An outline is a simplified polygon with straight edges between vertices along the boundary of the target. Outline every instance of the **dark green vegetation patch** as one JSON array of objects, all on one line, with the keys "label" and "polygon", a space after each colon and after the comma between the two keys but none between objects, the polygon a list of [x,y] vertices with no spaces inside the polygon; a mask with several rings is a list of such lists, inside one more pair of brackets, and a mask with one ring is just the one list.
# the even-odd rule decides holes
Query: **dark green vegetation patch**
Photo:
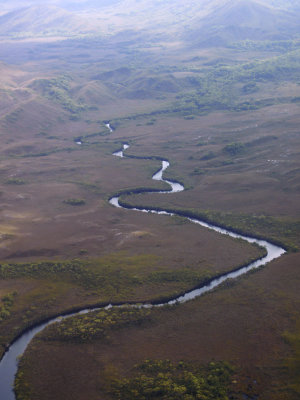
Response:
[{"label": "dark green vegetation patch", "polygon": [[14,300],[17,294],[17,292],[15,291],[10,293],[9,293],[1,298],[0,309],[0,322],[4,320],[5,319],[9,318],[10,314],[10,311],[14,303]]},{"label": "dark green vegetation patch", "polygon": [[65,200],[64,199],[63,203],[74,206],[80,206],[85,204],[86,203],[84,199],[74,198],[70,198]]},{"label": "dark green vegetation patch", "polygon": [[22,185],[26,183],[23,179],[19,178],[10,178],[4,183],[14,185]]},{"label": "dark green vegetation patch", "polygon": [[284,365],[288,372],[288,374],[291,378],[291,382],[289,386],[291,390],[295,392],[300,397],[300,319],[297,319],[296,330],[293,332],[286,332],[282,335],[286,341],[292,348],[292,353],[285,361]]},{"label": "dark green vegetation patch", "polygon": [[40,279],[52,279],[61,281],[72,282],[86,288],[103,288],[107,286],[111,287],[120,286],[120,285],[124,288],[136,283],[134,277],[129,276],[132,274],[118,268],[114,267],[111,265],[106,265],[101,263],[77,260],[73,260],[69,261],[63,261],[57,262],[45,261],[34,263],[12,264],[2,264],[0,267],[0,279],[7,279],[24,277]]},{"label": "dark green vegetation patch", "polygon": [[132,308],[125,308],[123,307],[119,309],[105,310],[105,309],[81,315],[74,316],[73,318],[68,318],[61,322],[49,326],[47,330],[42,336],[43,340],[74,342],[83,343],[90,342],[96,339],[109,339],[109,331],[119,329],[125,326],[135,325],[139,325],[149,319],[149,311],[144,309]]},{"label": "dark green vegetation patch", "polygon": [[70,83],[70,78],[66,76],[60,76],[60,77],[49,79],[38,79],[34,81],[31,87],[39,92],[48,99],[56,103],[59,103],[65,110],[71,112],[69,113],[75,114],[84,110],[85,110],[86,106],[82,104],[77,103],[72,99]]},{"label": "dark green vegetation patch", "polygon": [[229,364],[220,362],[212,362],[205,366],[197,366],[191,363],[180,362],[175,364],[168,360],[147,360],[134,368],[133,377],[113,380],[111,384],[111,392],[114,398],[126,400],[146,400],[151,399],[176,400],[228,400],[229,386],[233,370]]},{"label": "dark green vegetation patch", "polygon": [[[289,220],[277,217],[262,215],[255,215],[229,212],[228,213],[210,210],[184,209],[176,207],[164,207],[147,205],[147,208],[160,211],[165,211],[186,217],[197,218],[207,222],[241,234],[262,239],[268,240],[275,244],[282,246],[288,250],[293,252],[298,251],[298,247],[297,243],[300,229],[300,224],[299,220]],[[130,200],[130,196],[124,199],[125,196],[120,199],[119,203],[123,206],[131,208],[134,207],[143,207],[140,203],[134,202]]]},{"label": "dark green vegetation patch", "polygon": [[[258,99],[252,98],[243,100],[241,96],[259,92],[262,84],[269,82],[298,82],[300,77],[299,71],[300,55],[300,50],[295,50],[288,53],[265,60],[257,60],[234,66],[226,65],[217,65],[208,69],[208,71],[194,69],[193,85],[195,89],[190,92],[181,93],[177,95],[177,100],[173,105],[173,112],[183,112],[187,115],[213,111],[214,110],[225,110],[240,111],[253,110],[279,103],[280,102],[288,102],[293,99],[262,98]],[[242,88],[238,87],[242,84]]]}]

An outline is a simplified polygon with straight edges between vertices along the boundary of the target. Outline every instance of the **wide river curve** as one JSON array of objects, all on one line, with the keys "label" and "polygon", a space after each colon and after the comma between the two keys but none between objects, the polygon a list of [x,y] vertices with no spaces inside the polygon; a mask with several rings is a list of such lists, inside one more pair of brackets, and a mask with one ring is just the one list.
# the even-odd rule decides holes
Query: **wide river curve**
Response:
[{"label": "wide river curve", "polygon": [[[161,307],[165,305],[172,305],[186,302],[202,295],[214,289],[228,279],[236,278],[252,270],[260,267],[279,257],[285,253],[284,249],[266,241],[242,235],[205,222],[200,219],[185,217],[191,222],[212,230],[224,235],[228,235],[234,238],[242,239],[250,243],[255,243],[265,248],[267,252],[266,256],[245,266],[228,273],[219,276],[213,279],[208,283],[196,289],[189,291],[184,294],[163,303],[154,303],[113,305],[111,304],[101,307],[107,309],[114,307],[135,307],[144,308]],[[68,314],[57,317],[33,327],[24,333],[9,346],[0,363],[0,400],[16,400],[13,388],[14,380],[18,365],[18,359],[24,352],[33,337],[47,326],[53,323],[72,316],[101,309],[99,307],[91,309],[84,309],[76,313]],[[159,193],[168,194],[183,191],[184,187],[180,183],[163,179],[163,173],[168,167],[170,163],[166,160],[162,160],[161,168],[152,177],[152,179],[165,182],[170,186],[170,190],[159,191]],[[109,200],[110,204],[119,208],[125,208],[140,212],[160,214],[172,216],[177,213],[167,211],[134,207],[124,206],[120,204],[120,196],[116,196]],[[112,154],[123,159],[124,155],[124,151],[130,146],[124,143],[122,149]]]}]

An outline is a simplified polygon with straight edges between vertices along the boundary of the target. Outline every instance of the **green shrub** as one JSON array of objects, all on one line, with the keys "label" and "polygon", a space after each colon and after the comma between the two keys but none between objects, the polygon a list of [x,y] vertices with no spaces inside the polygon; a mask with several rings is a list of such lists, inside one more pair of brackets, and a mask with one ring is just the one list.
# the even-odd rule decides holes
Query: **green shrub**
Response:
[{"label": "green shrub", "polygon": [[109,339],[109,333],[113,330],[119,329],[126,326],[139,325],[143,322],[149,319],[149,315],[150,311],[145,309],[131,308],[119,308],[108,310],[102,309],[102,310],[89,313],[68,318],[62,321],[49,326],[46,332],[42,335],[43,340],[52,341],[62,341],[83,343],[90,342],[96,339]]},{"label": "green shrub", "polygon": [[22,185],[25,184],[25,180],[24,180],[20,178],[9,178],[6,182],[6,184],[18,185]]},{"label": "green shrub", "polygon": [[229,144],[224,147],[223,150],[225,152],[232,156],[234,156],[238,154],[243,153],[245,149],[245,145],[243,143],[235,142],[230,144]]},{"label": "green shrub", "polygon": [[212,159],[216,157],[216,155],[213,151],[209,151],[209,152],[202,156],[200,159],[203,160],[203,161]]},{"label": "green shrub", "polygon": [[86,203],[84,199],[74,198],[70,198],[65,200],[64,199],[63,203],[74,206],[80,206],[85,204]]},{"label": "green shrub", "polygon": [[147,400],[152,399],[175,400],[228,400],[229,388],[233,369],[229,364],[220,362],[212,362],[205,366],[182,362],[175,364],[168,360],[146,360],[145,362],[135,367],[134,376],[129,378],[112,379],[110,392],[115,399],[130,400]]},{"label": "green shrub", "polygon": [[14,304],[14,300],[17,294],[18,293],[14,291],[14,292],[9,293],[2,297],[1,300],[2,304],[0,306],[0,322],[10,317],[10,311],[12,307]]}]

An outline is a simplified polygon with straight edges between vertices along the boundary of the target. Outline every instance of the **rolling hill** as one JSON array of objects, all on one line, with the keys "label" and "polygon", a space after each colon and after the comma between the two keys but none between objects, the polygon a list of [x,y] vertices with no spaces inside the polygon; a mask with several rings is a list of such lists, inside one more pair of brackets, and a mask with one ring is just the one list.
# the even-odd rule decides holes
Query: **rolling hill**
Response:
[{"label": "rolling hill", "polygon": [[18,9],[5,14],[0,17],[0,35],[5,36],[15,36],[27,34],[40,35],[49,35],[54,34],[61,35],[65,35],[77,33],[87,33],[93,31],[95,28],[95,24],[90,20],[54,6],[33,6],[29,7]]},{"label": "rolling hill", "polygon": [[40,0],[11,0],[8,2],[5,0],[0,0],[0,10],[5,12],[11,11],[15,9],[33,6],[41,5],[44,7],[51,6],[55,6],[71,11],[80,10],[95,9],[99,9],[105,7],[114,5],[121,2],[123,0],[47,0],[43,2]]},{"label": "rolling hill", "polygon": [[[219,44],[246,39],[257,40],[282,40],[294,38],[300,34],[299,18],[300,14],[300,6],[291,1],[271,0],[190,0],[185,4],[178,0],[123,0],[62,0],[47,0],[42,6],[38,4],[39,0],[29,0],[22,2],[15,0],[8,5],[0,0],[0,36],[70,36],[78,34],[106,32],[113,34],[130,29],[135,25],[138,36],[146,28],[148,33],[163,34],[167,41],[182,38],[195,44]],[[13,10],[3,14],[5,10]],[[22,4],[28,6],[20,8]]]},{"label": "rolling hill", "polygon": [[299,13],[276,9],[265,4],[250,0],[237,0],[230,1],[216,8],[208,15],[204,18],[195,18],[192,25],[189,28],[186,35],[186,39],[198,43],[211,43],[213,42],[223,44],[227,42],[247,39],[256,40],[281,40],[293,38],[300,33],[299,18]]}]

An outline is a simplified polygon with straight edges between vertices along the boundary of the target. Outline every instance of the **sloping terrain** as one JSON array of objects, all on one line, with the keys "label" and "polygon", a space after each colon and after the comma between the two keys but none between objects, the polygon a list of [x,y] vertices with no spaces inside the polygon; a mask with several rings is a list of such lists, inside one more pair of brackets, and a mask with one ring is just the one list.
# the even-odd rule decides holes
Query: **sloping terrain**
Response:
[{"label": "sloping terrain", "polygon": [[20,105],[29,101],[32,97],[32,93],[27,89],[26,85],[26,81],[30,78],[31,74],[20,69],[14,66],[9,65],[4,63],[0,63],[0,118],[8,113],[9,114],[13,113]]},{"label": "sloping terrain", "polygon": [[137,70],[131,68],[124,67],[114,70],[106,71],[93,77],[103,83],[110,91],[113,94],[127,98],[136,98],[141,99],[154,97],[160,94],[173,93],[179,92],[182,88],[179,80],[178,80],[171,74],[154,73],[153,71]]},{"label": "sloping terrain", "polygon": [[0,17],[0,35],[5,36],[3,35],[11,36],[25,34],[45,35],[54,34],[86,33],[92,31],[93,27],[90,20],[83,18],[57,7],[53,6],[41,5],[43,6],[34,6],[18,9],[5,14]]},{"label": "sloping terrain", "polygon": [[25,77],[29,75],[29,74],[14,66],[12,66],[2,62],[0,62],[0,87],[4,89],[5,88],[10,88],[18,86],[18,82],[21,82]]},{"label": "sloping terrain", "polygon": [[21,8],[25,6],[50,5],[60,7],[71,11],[78,10],[97,9],[109,6],[115,5],[123,0],[47,0],[45,3],[40,0],[11,0],[8,2],[5,0],[0,0],[0,5],[2,10],[6,11],[10,11],[17,8]]},{"label": "sloping terrain", "polygon": [[[299,184],[300,68],[299,12],[294,1],[268,0],[47,0],[42,4],[39,0],[0,1],[0,355],[20,331],[42,319],[73,309],[106,302],[128,302],[171,297],[198,285],[204,280],[236,267],[261,254],[260,249],[189,223],[181,217],[132,212],[111,207],[108,200],[117,193],[131,191],[137,194],[122,199],[131,205],[181,211],[252,236],[265,238],[284,247],[288,253],[258,271],[236,281],[230,281],[215,291],[185,305],[153,311],[144,325],[129,325],[115,330],[105,339],[88,334],[86,343],[54,341],[34,340],[22,358],[17,390],[20,398],[61,400],[112,399],[107,383],[111,377],[134,378],[133,366],[151,358],[201,364],[217,360],[231,363],[235,368],[228,399],[299,400],[300,388],[293,385],[299,375],[300,296],[299,287],[300,188]],[[182,183],[187,190],[172,195],[146,191],[150,188],[162,190],[163,183],[150,180],[161,164],[161,158],[170,161],[163,178]],[[125,145],[129,145],[123,158],[112,156]],[[89,314],[93,327],[99,328],[98,318]],[[88,326],[79,325],[83,332],[88,332]]]},{"label": "sloping terrain", "polygon": [[227,3],[216,8],[208,15],[204,19],[200,18],[196,21],[194,21],[186,38],[197,44],[202,43],[210,44],[213,39],[218,46],[229,42],[247,39],[256,40],[282,40],[291,38],[300,33],[299,17],[300,13],[294,13],[284,10],[278,10],[251,0],[235,0]]},{"label": "sloping terrain", "polygon": [[299,20],[300,8],[295,4],[269,0],[212,0],[189,1],[188,5],[178,0],[173,1],[117,0],[110,2],[105,0],[98,2],[90,0],[84,1],[49,1],[45,4],[40,5],[38,1],[30,1],[22,2],[12,2],[9,7],[4,5],[0,18],[0,35],[19,36],[37,36],[74,35],[91,33],[96,34],[103,32],[111,34],[130,29],[134,26],[140,31],[146,29],[148,35],[156,30],[159,35],[169,41],[184,38],[197,44],[203,43],[220,45],[230,41],[234,41],[246,39],[259,40],[273,39],[280,40],[293,38],[300,34]]}]

